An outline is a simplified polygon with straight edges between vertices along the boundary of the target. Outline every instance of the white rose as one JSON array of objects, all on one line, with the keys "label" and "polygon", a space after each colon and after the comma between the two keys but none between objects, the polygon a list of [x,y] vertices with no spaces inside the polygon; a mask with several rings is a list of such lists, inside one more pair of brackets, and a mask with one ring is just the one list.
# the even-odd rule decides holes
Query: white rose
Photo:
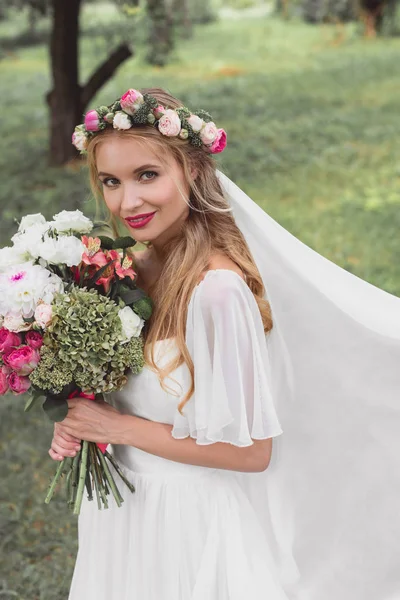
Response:
[{"label": "white rose", "polygon": [[73,133],[72,138],[72,142],[74,146],[75,146],[77,150],[82,151],[86,150],[88,143],[88,139],[85,133],[81,130],[77,130]]},{"label": "white rose", "polygon": [[122,325],[122,329],[124,334],[126,338],[125,342],[130,340],[133,337],[138,337],[140,334],[144,324],[144,320],[139,317],[132,309],[131,307],[127,306],[122,309],[120,309],[118,314],[120,318]]},{"label": "white rose", "polygon": [[29,257],[29,255],[24,249],[17,246],[11,247],[5,247],[0,250],[0,272],[4,272],[8,267],[26,262]]},{"label": "white rose", "polygon": [[46,220],[44,216],[40,213],[36,213],[34,214],[30,214],[23,217],[22,217],[18,230],[19,232],[23,232],[27,229],[33,225],[38,223],[42,224],[46,224]]},{"label": "white rose", "polygon": [[219,134],[216,126],[214,122],[210,122],[206,123],[204,127],[201,131],[200,133],[200,137],[202,141],[205,145],[212,144],[215,140]]},{"label": "white rose", "polygon": [[181,122],[180,118],[176,112],[172,109],[167,109],[162,116],[158,122],[158,129],[163,135],[172,137],[179,135],[181,128]]},{"label": "white rose", "polygon": [[34,315],[37,324],[44,329],[50,324],[52,317],[52,306],[46,303],[42,303],[37,306]]},{"label": "white rose", "polygon": [[50,305],[53,301],[55,293],[62,293],[64,290],[64,285],[62,279],[55,274],[51,274],[49,278],[49,282],[43,289],[41,293],[41,299],[45,303]]},{"label": "white rose", "polygon": [[17,332],[26,331],[32,328],[32,324],[26,323],[23,319],[21,314],[17,313],[7,313],[4,318],[4,324],[3,322],[4,327],[10,331]]},{"label": "white rose", "polygon": [[43,223],[36,223],[25,229],[27,230],[16,233],[11,239],[15,246],[17,252],[29,255],[29,259],[35,259],[39,257],[38,249],[43,240],[47,237],[46,234],[50,227],[48,222]]},{"label": "white rose", "polygon": [[115,114],[113,121],[113,127],[116,129],[123,130],[127,130],[131,128],[132,124],[129,118],[129,117],[126,113],[121,111],[117,111]]},{"label": "white rose", "polygon": [[79,239],[74,236],[62,236],[57,239],[53,238],[49,238],[42,242],[38,250],[39,256],[51,264],[65,264],[70,267],[79,265],[82,259],[83,253],[87,250],[84,244]]},{"label": "white rose", "polygon": [[187,121],[191,126],[194,132],[199,132],[202,128],[204,124],[204,122],[199,116],[195,115],[191,115],[187,120]]},{"label": "white rose", "polygon": [[80,210],[70,211],[64,210],[54,216],[53,221],[49,223],[53,229],[58,233],[72,232],[77,233],[89,233],[93,227],[92,221],[84,215]]}]

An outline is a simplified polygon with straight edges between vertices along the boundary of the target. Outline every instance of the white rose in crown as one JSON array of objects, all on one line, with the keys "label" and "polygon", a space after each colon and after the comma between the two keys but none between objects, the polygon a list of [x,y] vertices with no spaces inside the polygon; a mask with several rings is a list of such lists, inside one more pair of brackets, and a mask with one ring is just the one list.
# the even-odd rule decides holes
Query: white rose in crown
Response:
[{"label": "white rose in crown", "polygon": [[77,126],[72,136],[72,142],[73,144],[78,150],[82,152],[82,151],[86,150],[88,143],[88,139],[85,133],[82,129],[81,126]]},{"label": "white rose in crown", "polygon": [[55,238],[49,238],[42,242],[38,250],[40,257],[51,264],[65,264],[69,267],[79,265],[82,259],[83,254],[87,249],[85,245],[77,238],[73,236],[62,236],[57,239]]},{"label": "white rose in crown", "polygon": [[121,111],[117,111],[114,116],[113,123],[113,125],[114,129],[125,130],[131,129],[132,125],[128,115],[127,113]]},{"label": "white rose in crown", "polygon": [[125,306],[124,308],[119,310],[119,315],[122,325],[122,330],[124,335],[126,339],[121,343],[125,343],[133,337],[138,337],[140,334],[144,324],[144,320],[138,315],[133,311],[131,307]]},{"label": "white rose in crown", "polygon": [[167,109],[161,117],[158,122],[158,128],[160,132],[164,135],[172,137],[179,135],[181,128],[181,121],[178,115],[175,111],[171,109]]},{"label": "white rose in crown", "polygon": [[50,223],[52,229],[60,234],[70,232],[83,234],[88,233],[92,230],[93,224],[91,220],[85,216],[83,214],[80,210],[70,211],[64,210],[55,215]]},{"label": "white rose in crown", "polygon": [[187,120],[187,121],[192,128],[195,133],[199,132],[202,128],[205,123],[204,122],[199,116],[195,115],[191,115]]},{"label": "white rose in crown", "polygon": [[215,141],[219,134],[218,130],[214,122],[210,122],[206,123],[202,130],[200,132],[200,137],[203,143],[203,144],[207,145],[211,144]]}]

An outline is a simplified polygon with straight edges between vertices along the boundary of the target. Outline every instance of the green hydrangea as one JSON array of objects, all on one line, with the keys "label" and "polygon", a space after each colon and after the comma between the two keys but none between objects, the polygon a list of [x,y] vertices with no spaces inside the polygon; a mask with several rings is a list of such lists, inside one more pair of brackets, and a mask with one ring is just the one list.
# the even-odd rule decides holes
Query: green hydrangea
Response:
[{"label": "green hydrangea", "polygon": [[37,366],[29,376],[30,381],[41,390],[50,391],[56,394],[61,392],[64,387],[73,381],[73,377],[72,373],[57,356],[53,350],[45,345],[40,348],[40,354],[41,358]]},{"label": "green hydrangea", "polygon": [[[105,393],[121,389],[126,383],[126,372],[129,367],[136,374],[144,367],[143,338],[131,338],[130,342],[125,342],[121,321],[118,315],[119,309],[115,302],[104,296],[99,295],[97,290],[75,287],[67,294],[57,294],[53,306],[53,317],[44,337],[44,344],[51,352],[57,365],[57,372],[61,370],[63,374],[72,373],[74,382],[84,391],[96,393]],[[44,389],[45,373],[40,374],[42,384],[37,386]],[[48,384],[53,376],[49,375]]]}]

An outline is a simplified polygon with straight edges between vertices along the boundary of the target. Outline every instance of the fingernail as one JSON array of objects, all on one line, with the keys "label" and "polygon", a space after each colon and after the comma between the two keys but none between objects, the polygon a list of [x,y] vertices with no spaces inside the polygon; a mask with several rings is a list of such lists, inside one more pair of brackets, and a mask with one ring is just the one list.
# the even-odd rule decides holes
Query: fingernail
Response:
[{"label": "fingernail", "polygon": [[80,446],[77,446],[76,445],[75,450],[79,451],[77,450],[80,450]]}]

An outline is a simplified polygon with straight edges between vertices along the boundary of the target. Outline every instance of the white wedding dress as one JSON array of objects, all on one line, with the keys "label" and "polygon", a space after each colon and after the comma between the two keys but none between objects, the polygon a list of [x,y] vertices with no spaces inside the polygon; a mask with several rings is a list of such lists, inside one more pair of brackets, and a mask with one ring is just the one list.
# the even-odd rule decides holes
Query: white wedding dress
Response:
[{"label": "white wedding dress", "polygon": [[[136,489],[133,494],[115,477],[125,502],[118,508],[111,494],[108,509],[99,510],[95,501],[89,502],[85,493],[78,522],[79,548],[68,600],[288,600],[275,564],[271,523],[268,523],[266,481],[273,466],[274,448],[269,469],[260,473],[243,473],[174,462],[126,445],[113,445],[108,448]],[[253,294],[243,279],[230,269],[210,270],[193,291],[188,310],[186,340],[195,367],[195,393],[184,408],[184,417],[176,408],[189,384],[189,372],[185,364],[174,371],[165,383],[177,391],[178,397],[163,390],[155,373],[146,366],[140,374],[130,376],[125,389],[107,398],[121,412],[172,425],[172,436],[179,439],[191,436],[201,445],[224,442],[243,447],[251,445],[253,440],[278,436],[283,433],[275,408],[269,378],[268,336],[264,334],[261,317]],[[156,360],[162,365],[176,349],[173,338],[156,342]]]}]

